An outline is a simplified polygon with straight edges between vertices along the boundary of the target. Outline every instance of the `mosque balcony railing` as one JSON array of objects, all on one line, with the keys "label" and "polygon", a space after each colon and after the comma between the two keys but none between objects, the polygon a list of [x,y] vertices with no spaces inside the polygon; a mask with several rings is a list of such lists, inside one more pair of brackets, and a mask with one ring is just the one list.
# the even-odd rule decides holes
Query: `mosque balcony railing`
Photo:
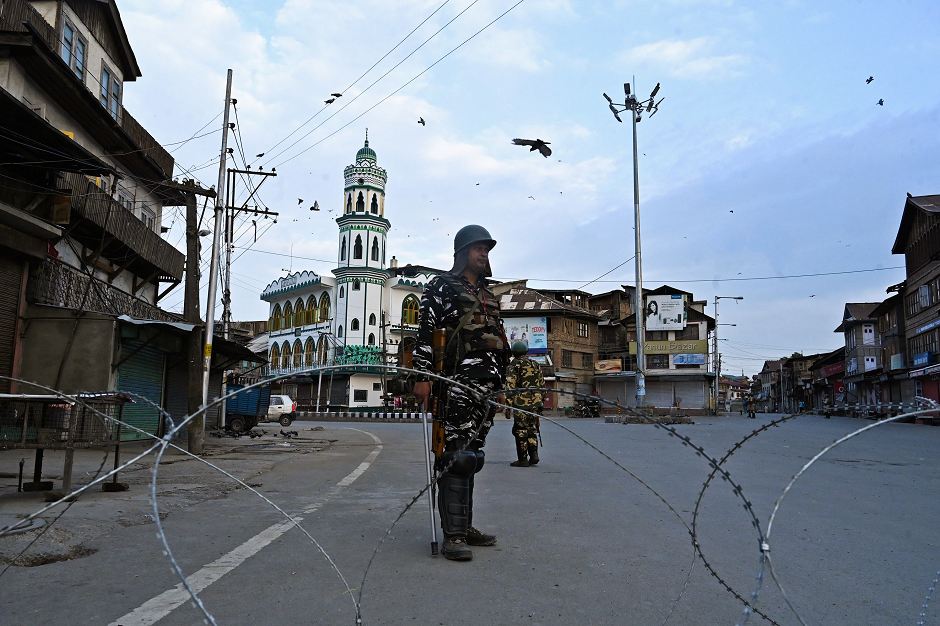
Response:
[{"label": "mosque balcony railing", "polygon": [[332,320],[326,320],[326,321],[296,326],[269,331],[269,337],[277,337],[298,336],[312,332],[319,332],[323,334],[329,333]]}]

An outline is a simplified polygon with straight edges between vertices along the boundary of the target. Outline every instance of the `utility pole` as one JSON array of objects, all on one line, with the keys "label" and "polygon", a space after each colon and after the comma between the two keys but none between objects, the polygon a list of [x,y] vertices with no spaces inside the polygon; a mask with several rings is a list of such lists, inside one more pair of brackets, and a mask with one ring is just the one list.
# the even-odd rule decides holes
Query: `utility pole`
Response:
[{"label": "utility pole", "polygon": [[742,297],[715,296],[714,302],[715,312],[715,328],[713,336],[713,369],[715,374],[714,391],[714,406],[715,414],[718,415],[719,378],[720,380],[720,357],[718,351],[718,300],[723,299],[744,300]]},{"label": "utility pole", "polygon": [[642,286],[642,274],[639,195],[637,131],[637,124],[641,121],[644,110],[652,116],[656,113],[663,98],[655,103],[654,99],[660,88],[659,82],[647,100],[639,101],[631,92],[630,83],[624,83],[625,99],[623,107],[619,109],[607,94],[603,94],[609,103],[609,107],[618,122],[623,122],[618,114],[630,110],[633,118],[633,140],[635,249],[635,287],[637,359],[635,384],[636,392],[636,404],[637,408],[646,406],[645,370],[645,331],[644,316],[645,310]]},{"label": "utility pole", "polygon": [[219,264],[219,250],[223,225],[223,215],[225,178],[226,174],[227,138],[230,126],[229,119],[231,103],[232,71],[230,68],[227,73],[224,114],[223,119],[221,152],[218,181],[216,192],[214,213],[215,217],[213,232],[213,243],[210,268],[204,337],[202,407],[208,406],[208,401],[215,317],[216,284],[218,280]]},{"label": "utility pole", "polygon": [[[183,185],[186,198],[186,241],[187,245],[184,296],[184,318],[186,322],[195,326],[189,337],[187,354],[188,374],[187,413],[191,415],[196,413],[202,405],[202,379],[200,375],[202,366],[202,339],[201,318],[199,310],[199,292],[201,251],[200,250],[196,196],[201,195],[210,198],[216,196],[213,191],[204,189],[192,180],[184,180]],[[200,414],[189,423],[187,428],[189,453],[201,455],[203,448],[205,425],[204,414]]]}]

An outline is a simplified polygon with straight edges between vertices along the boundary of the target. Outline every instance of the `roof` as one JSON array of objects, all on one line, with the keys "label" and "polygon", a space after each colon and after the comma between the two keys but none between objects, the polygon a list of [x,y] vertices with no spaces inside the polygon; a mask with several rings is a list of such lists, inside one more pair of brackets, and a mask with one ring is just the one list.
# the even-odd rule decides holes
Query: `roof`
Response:
[{"label": "roof", "polygon": [[832,332],[844,332],[846,323],[851,322],[855,323],[864,321],[866,322],[875,321],[877,318],[872,315],[873,311],[883,303],[878,302],[872,303],[846,303],[844,310],[843,319],[842,323]]},{"label": "roof", "polygon": [[361,160],[369,160],[375,162],[377,161],[377,156],[374,150],[369,147],[369,142],[367,138],[366,138],[364,143],[364,147],[359,150],[356,155],[356,162],[359,162]]},{"label": "roof", "polygon": [[845,347],[842,346],[828,353],[822,355],[810,365],[811,370],[816,370],[834,363],[844,360],[845,354]]},{"label": "roof", "polygon": [[892,248],[892,254],[904,254],[908,236],[914,223],[917,211],[926,212],[935,215],[940,214],[940,195],[928,195],[926,196],[909,196],[906,200],[896,238],[895,242]]},{"label": "roof", "polygon": [[901,294],[896,292],[896,294],[886,299],[871,312],[870,315],[876,318],[889,312],[893,308],[901,304]]},{"label": "roof", "polygon": [[508,313],[525,314],[536,312],[543,314],[562,315],[573,315],[598,320],[602,316],[594,312],[578,307],[562,303],[533,289],[521,288],[511,290],[500,297],[500,310],[504,315]]},{"label": "roof", "polygon": [[689,296],[690,302],[693,298],[693,293],[673,287],[664,284],[657,288],[648,290],[644,288],[644,295],[664,295],[683,294]]},{"label": "roof", "polygon": [[761,371],[772,371],[781,370],[784,362],[787,359],[779,359],[775,360],[771,360],[765,361]]}]

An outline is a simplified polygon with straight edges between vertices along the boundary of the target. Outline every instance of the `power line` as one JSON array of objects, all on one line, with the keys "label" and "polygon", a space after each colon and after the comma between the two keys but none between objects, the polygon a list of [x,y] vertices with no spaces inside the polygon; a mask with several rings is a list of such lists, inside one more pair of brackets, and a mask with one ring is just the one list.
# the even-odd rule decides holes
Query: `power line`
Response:
[{"label": "power line", "polygon": [[618,269],[635,258],[635,254],[628,259],[621,263],[617,266],[595,279],[584,284],[575,289],[580,290],[589,285],[595,282],[597,282],[605,276],[609,274]]},{"label": "power line", "polygon": [[276,167],[279,167],[296,158],[328,139],[356,121],[383,103],[409,85],[460,48],[499,20],[525,1],[526,0],[520,0],[503,13],[462,42],[403,85],[357,116],[333,132],[296,154],[279,163]]}]

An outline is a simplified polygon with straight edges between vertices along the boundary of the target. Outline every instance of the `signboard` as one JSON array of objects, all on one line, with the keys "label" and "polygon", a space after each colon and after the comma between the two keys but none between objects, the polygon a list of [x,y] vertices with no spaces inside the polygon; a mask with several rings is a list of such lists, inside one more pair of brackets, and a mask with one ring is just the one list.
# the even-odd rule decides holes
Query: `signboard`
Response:
[{"label": "signboard", "polygon": [[[702,339],[698,340],[653,341],[645,341],[644,348],[646,354],[704,354],[708,352],[707,340]],[[637,352],[637,347],[636,342],[630,342],[630,354],[634,356]]]},{"label": "signboard", "polygon": [[924,352],[923,353],[915,354],[913,357],[913,367],[929,365],[931,360],[931,352]]},{"label": "signboard", "polygon": [[686,327],[687,317],[684,295],[679,294],[669,295],[646,296],[646,316],[645,329],[650,330],[682,330]]},{"label": "signboard", "polygon": [[617,373],[622,372],[622,363],[620,359],[610,359],[608,360],[599,360],[595,361],[595,372],[600,373]]},{"label": "signboard", "polygon": [[511,318],[503,317],[505,332],[510,344],[520,341],[528,346],[530,354],[547,354],[547,328],[546,317],[525,317]]},{"label": "signboard", "polygon": [[936,320],[928,324],[920,327],[915,330],[914,334],[919,334],[940,326],[940,320]]},{"label": "signboard", "polygon": [[845,361],[840,361],[830,365],[823,368],[819,371],[819,375],[822,379],[845,371]]},{"label": "signboard", "polygon": [[675,354],[673,358],[673,363],[676,365],[702,365],[706,364],[706,354]]}]

